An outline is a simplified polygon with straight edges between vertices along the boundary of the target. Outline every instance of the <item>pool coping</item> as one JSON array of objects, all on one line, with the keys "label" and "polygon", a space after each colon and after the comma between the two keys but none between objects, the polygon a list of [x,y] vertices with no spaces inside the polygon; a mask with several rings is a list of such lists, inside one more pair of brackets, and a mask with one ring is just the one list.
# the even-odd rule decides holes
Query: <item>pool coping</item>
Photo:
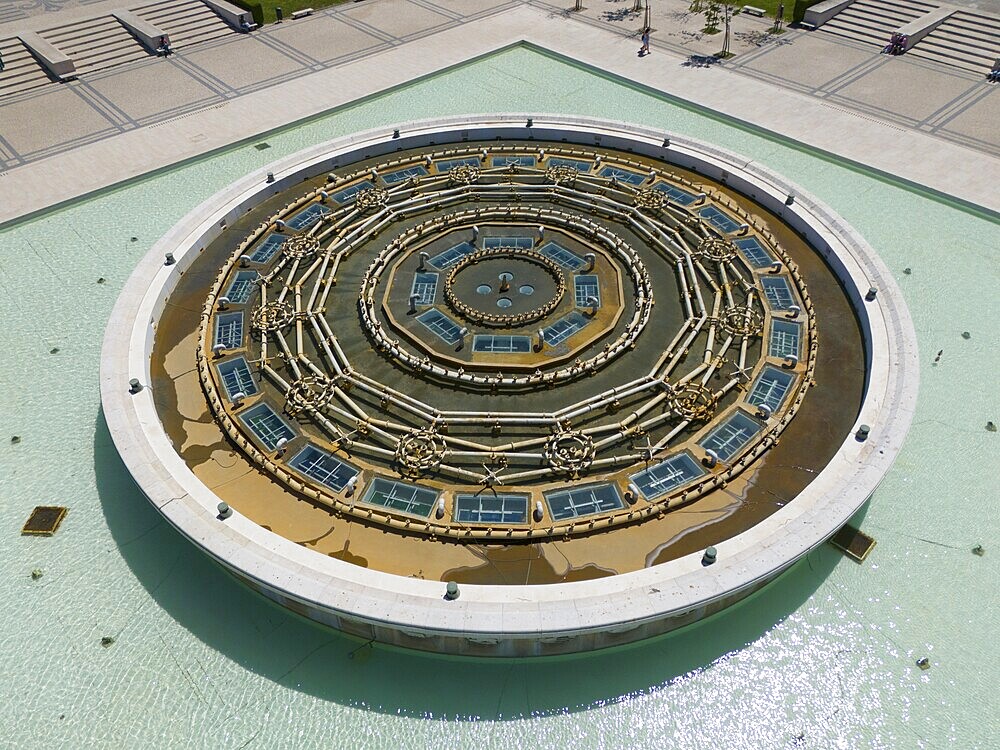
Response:
[{"label": "pool coping", "polygon": [[[919,376],[915,330],[900,292],[887,268],[863,239],[832,210],[787,181],[733,153],[696,140],[646,128],[587,118],[530,114],[511,114],[440,118],[377,129],[314,146],[247,175],[202,203],[165,234],[139,263],[115,305],[102,347],[101,398],[109,430],[122,458],[140,488],[166,519],[193,543],[260,592],[322,623],[398,645],[455,653],[514,655],[569,652],[618,644],[672,629],[722,608],[751,593],[835,533],[873,493],[900,449],[915,408]],[[497,137],[578,140],[655,156],[721,181],[752,198],[806,236],[841,280],[858,315],[870,357],[865,395],[856,423],[871,426],[867,442],[849,435],[831,461],[795,500],[749,530],[717,545],[718,562],[703,568],[700,552],[638,571],[588,581],[530,586],[462,585],[460,599],[445,601],[445,583],[396,576],[326,557],[269,532],[237,513],[223,521],[216,516],[218,499],[177,455],[160,423],[149,387],[131,395],[130,377],[148,383],[155,322],[180,274],[222,229],[265,195],[299,183],[304,176],[327,172],[333,160],[361,158],[441,141]],[[177,263],[164,266],[164,253],[173,252]],[[875,299],[865,299],[873,286]]]}]

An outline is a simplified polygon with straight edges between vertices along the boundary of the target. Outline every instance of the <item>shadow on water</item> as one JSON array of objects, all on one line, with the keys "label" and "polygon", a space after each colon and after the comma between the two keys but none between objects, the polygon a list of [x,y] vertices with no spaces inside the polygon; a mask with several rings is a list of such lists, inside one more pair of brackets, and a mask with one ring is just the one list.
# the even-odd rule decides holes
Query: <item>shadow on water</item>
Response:
[{"label": "shadow on water", "polygon": [[707,667],[720,658],[755,642],[809,598],[841,558],[826,544],[752,597],[701,623],[639,644],[575,656],[516,660],[443,657],[368,644],[312,623],[281,608],[240,584],[175,531],[144,498],[119,457],[102,413],[98,415],[94,444],[97,487],[110,532],[129,568],[153,599],[178,623],[206,645],[270,681],[324,700],[396,715],[466,719],[512,719],[582,710],[655,691],[678,677]]}]

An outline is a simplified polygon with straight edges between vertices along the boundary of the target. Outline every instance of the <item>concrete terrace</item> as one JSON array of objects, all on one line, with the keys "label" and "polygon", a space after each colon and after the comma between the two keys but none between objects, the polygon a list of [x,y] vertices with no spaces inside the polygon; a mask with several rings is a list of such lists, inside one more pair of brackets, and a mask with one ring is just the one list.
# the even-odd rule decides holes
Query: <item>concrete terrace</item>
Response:
[{"label": "concrete terrace", "polygon": [[[167,58],[152,57],[0,99],[0,221],[6,221],[131,177],[247,138],[510,45],[524,41],[642,85],[721,112],[804,143],[992,209],[1000,207],[995,189],[1000,173],[1000,93],[973,73],[916,58],[883,56],[849,40],[793,28],[778,37],[768,33],[769,21],[740,14],[734,21],[734,57],[722,63],[705,59],[722,44],[719,35],[702,35],[703,18],[691,15],[682,0],[655,3],[652,12],[652,55],[636,57],[641,15],[631,13],[632,1],[590,2],[582,13],[569,12],[570,0],[372,0],[335,6],[310,17],[188,46]],[[101,13],[122,5],[107,0],[0,24],[0,38]],[[976,168],[956,170],[959,162]]]}]

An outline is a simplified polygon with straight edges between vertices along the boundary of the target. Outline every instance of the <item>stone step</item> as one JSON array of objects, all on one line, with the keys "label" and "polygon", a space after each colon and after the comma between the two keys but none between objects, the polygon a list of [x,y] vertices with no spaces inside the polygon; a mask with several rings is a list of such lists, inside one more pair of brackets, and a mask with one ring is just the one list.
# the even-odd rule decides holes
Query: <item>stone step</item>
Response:
[{"label": "stone step", "polygon": [[880,33],[887,31],[891,32],[899,28],[896,24],[877,22],[870,19],[861,19],[850,17],[843,17],[839,15],[820,28],[825,28],[832,25],[834,28],[855,29],[859,31],[872,31]]},{"label": "stone step", "polygon": [[0,88],[10,87],[21,88],[26,84],[41,85],[34,82],[47,83],[53,81],[45,70],[40,65],[35,67],[26,67],[13,70],[5,69],[0,77]]},{"label": "stone step", "polygon": [[11,38],[0,41],[0,53],[3,57],[5,66],[4,70],[0,72],[0,96],[7,96],[21,93],[57,82],[22,43],[18,38]]},{"label": "stone step", "polygon": [[924,2],[920,0],[860,0],[852,5],[875,6],[894,10],[898,12],[913,14],[916,16],[923,15],[930,11],[939,7],[936,3]]},{"label": "stone step", "polygon": [[201,15],[181,18],[173,21],[167,20],[168,21],[159,20],[154,22],[161,28],[172,34],[179,34],[208,27],[213,28],[218,28],[220,24],[227,30],[231,30],[229,26],[222,21],[218,16],[212,14],[207,17]]},{"label": "stone step", "polygon": [[989,25],[953,16],[936,30],[942,32],[965,36],[973,38],[991,41],[996,44],[1000,45],[1000,19],[992,19],[992,24]]},{"label": "stone step", "polygon": [[161,28],[169,35],[172,47],[176,49],[229,35],[237,32],[209,7],[199,0],[178,0],[173,2],[167,2],[144,6],[133,10],[136,14]]},{"label": "stone step", "polygon": [[907,54],[983,75],[989,71],[1000,54],[1000,18],[967,11],[958,11],[914,46]]},{"label": "stone step", "polygon": [[164,3],[133,11],[142,16],[151,20],[173,22],[199,16],[209,15],[217,17],[212,9],[200,1],[177,4]]},{"label": "stone step", "polygon": [[903,25],[914,18],[920,16],[914,16],[910,14],[903,14],[884,12],[879,8],[872,9],[859,7],[855,4],[848,7],[843,11],[835,16],[835,19],[850,18],[866,23],[881,23],[896,27]]},{"label": "stone step", "polygon": [[96,18],[52,28],[39,34],[73,60],[78,74],[86,74],[148,58],[151,52],[114,16],[101,16]]},{"label": "stone step", "polygon": [[952,35],[946,32],[941,34],[931,33],[921,43],[953,49],[957,52],[962,52],[977,55],[983,55],[996,57],[1000,55],[1000,42],[992,42],[992,40],[982,40],[969,37]]},{"label": "stone step", "polygon": [[38,33],[55,45],[55,40],[86,35],[92,33],[96,28],[104,27],[117,22],[113,16],[104,15],[50,27]]},{"label": "stone step", "polygon": [[964,56],[958,57],[953,54],[949,54],[947,50],[942,51],[939,49],[918,44],[906,53],[907,55],[931,61],[978,74],[983,75],[989,72],[995,58],[982,58],[977,60]]},{"label": "stone step", "polygon": [[884,29],[874,29],[870,27],[858,26],[853,24],[838,22],[834,19],[820,27],[820,31],[832,34],[841,37],[873,45],[880,48],[888,44],[891,33]]},{"label": "stone step", "polygon": [[230,31],[221,31],[215,28],[207,28],[186,33],[181,38],[181,42],[173,46],[181,47],[185,47],[228,36]]},{"label": "stone step", "polygon": [[124,36],[117,30],[109,30],[103,34],[56,42],[44,36],[49,41],[55,45],[63,52],[75,60],[79,57],[84,57],[112,49],[135,46],[140,43],[122,26],[120,30],[125,32]]},{"label": "stone step", "polygon": [[141,47],[137,49],[122,49],[110,50],[102,54],[84,58],[77,61],[77,71],[80,75],[98,71],[135,61],[149,58],[151,54]]}]

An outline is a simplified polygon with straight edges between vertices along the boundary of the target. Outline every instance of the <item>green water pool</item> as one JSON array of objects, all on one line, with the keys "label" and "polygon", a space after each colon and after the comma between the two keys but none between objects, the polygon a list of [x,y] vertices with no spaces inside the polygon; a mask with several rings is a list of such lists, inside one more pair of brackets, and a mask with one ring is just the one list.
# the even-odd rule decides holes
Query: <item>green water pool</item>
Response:
[{"label": "green water pool", "polygon": [[[515,48],[265,137],[267,150],[249,143],[0,230],[0,520],[7,536],[0,552],[0,596],[6,625],[0,647],[5,697],[0,706],[3,747],[346,747],[985,748],[991,746],[1000,709],[993,658],[997,639],[998,521],[995,490],[1000,440],[985,424],[1000,421],[996,382],[1000,320],[999,222],[524,48]],[[137,260],[185,213],[235,178],[304,147],[355,131],[420,117],[503,111],[570,113],[629,121],[703,139],[749,157],[792,180],[833,207],[874,246],[897,278],[913,317],[921,351],[921,387],[917,413],[902,453],[868,509],[861,525],[879,544],[862,567],[824,546],[754,597],[696,626],[643,644],[599,653],[538,661],[488,661],[442,658],[372,646],[313,625],[242,588],[174,532],[139,494],[117,456],[100,413],[98,374],[101,339],[116,296]],[[45,540],[17,534],[32,508],[46,503],[71,508],[57,536]],[[923,655],[931,661],[927,672],[914,664]]]}]

